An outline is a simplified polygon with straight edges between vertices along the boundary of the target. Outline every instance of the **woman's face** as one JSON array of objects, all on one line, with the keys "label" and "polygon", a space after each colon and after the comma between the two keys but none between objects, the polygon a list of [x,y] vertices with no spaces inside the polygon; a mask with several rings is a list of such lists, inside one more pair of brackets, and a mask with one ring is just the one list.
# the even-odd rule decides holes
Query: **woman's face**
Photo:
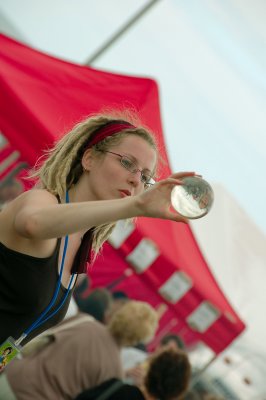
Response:
[{"label": "woman's face", "polygon": [[[92,199],[99,200],[116,199],[136,195],[142,192],[145,188],[144,184],[141,180],[141,175],[140,171],[133,173],[126,169],[121,163],[121,158],[117,155],[107,152],[94,156],[84,153],[83,160],[83,167],[89,172],[85,172],[88,188]],[[137,168],[150,176],[154,171],[156,166],[157,156],[155,150],[142,138],[135,135],[125,137],[118,145],[111,147],[108,151],[126,156],[136,164]]]}]

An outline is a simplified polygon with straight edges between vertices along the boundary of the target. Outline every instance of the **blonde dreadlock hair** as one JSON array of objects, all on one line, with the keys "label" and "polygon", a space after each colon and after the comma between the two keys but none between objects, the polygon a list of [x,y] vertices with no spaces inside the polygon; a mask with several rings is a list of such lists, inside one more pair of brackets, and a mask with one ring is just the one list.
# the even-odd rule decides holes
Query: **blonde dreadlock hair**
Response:
[{"label": "blonde dreadlock hair", "polygon": [[[88,147],[90,140],[95,131],[110,122],[123,120],[132,123],[136,127],[136,118],[126,110],[121,114],[100,114],[91,116],[78,124],[58,141],[53,148],[47,151],[45,160],[39,168],[38,165],[30,176],[38,181],[37,185],[47,190],[62,200],[67,190],[78,181],[83,172],[81,161],[83,154]],[[132,134],[144,138],[158,154],[157,145],[154,136],[144,127],[124,129],[124,130],[112,136],[106,138],[92,146],[92,152],[95,153],[106,150],[120,143],[122,139]],[[95,258],[101,247],[113,230],[116,223],[110,223],[94,227],[92,247]]]}]

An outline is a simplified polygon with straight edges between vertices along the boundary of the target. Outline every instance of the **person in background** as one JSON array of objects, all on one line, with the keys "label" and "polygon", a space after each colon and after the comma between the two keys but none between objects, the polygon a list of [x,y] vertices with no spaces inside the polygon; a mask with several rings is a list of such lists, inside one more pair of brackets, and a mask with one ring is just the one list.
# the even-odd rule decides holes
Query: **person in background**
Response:
[{"label": "person in background", "polygon": [[20,195],[6,205],[0,213],[0,345],[11,335],[17,343],[24,345],[42,332],[62,321],[67,311],[77,274],[86,273],[88,262],[92,263],[112,231],[117,221],[140,217],[158,218],[187,223],[186,219],[171,208],[171,191],[177,185],[182,185],[182,178],[195,175],[195,171],[175,173],[155,183],[156,172],[158,163],[158,152],[154,137],[148,130],[126,113],[118,115],[111,115],[100,114],[91,116],[75,126],[70,132],[61,138],[47,154],[42,164],[30,177],[37,180],[36,186]]},{"label": "person in background", "polygon": [[114,291],[111,293],[112,295],[113,300],[112,305],[110,311],[110,315],[122,306],[128,301],[130,300],[128,296],[125,292],[121,291]]},{"label": "person in background", "polygon": [[164,349],[168,348],[185,350],[185,344],[184,342],[179,335],[173,333],[169,333],[169,334],[164,335],[161,339],[159,344],[156,349],[156,351],[160,351],[160,349]]},{"label": "person in background", "polygon": [[203,400],[200,394],[195,390],[191,389],[192,390],[187,391],[183,398],[181,399],[184,400]]},{"label": "person in background", "polygon": [[133,345],[141,340],[148,341],[152,339],[157,328],[158,320],[156,311],[148,303],[137,301],[130,301],[113,314],[106,326],[88,315],[81,313],[74,317],[64,321],[56,327],[47,331],[24,347],[22,360],[17,359],[12,362],[0,376],[0,398],[4,400],[33,400],[51,399],[62,400],[71,400],[84,390],[95,386],[111,378],[122,378],[123,374],[120,356],[120,349],[124,346]]},{"label": "person in background", "polygon": [[[146,351],[133,347],[127,348],[122,349],[121,355],[123,367],[125,372],[125,376],[128,383],[132,383],[140,385],[144,378],[146,366],[149,358],[152,354],[150,354]],[[169,333],[162,337],[153,354],[155,354],[168,349],[179,350],[185,350],[185,345],[181,337],[173,333]]]},{"label": "person in background", "polygon": [[167,349],[153,356],[150,361],[143,383],[139,387],[125,383],[116,379],[112,379],[95,388],[87,390],[77,396],[75,400],[97,400],[101,398],[105,400],[164,400],[177,400],[182,398],[188,388],[191,375],[191,367],[186,353],[180,350]]},{"label": "person in background", "polygon": [[224,397],[222,397],[218,395],[210,393],[207,393],[202,396],[202,400],[225,400]]},{"label": "person in background", "polygon": [[113,301],[112,295],[110,291],[104,288],[94,288],[85,298],[79,297],[80,298],[75,297],[76,302],[78,307],[80,311],[88,314],[93,316],[96,320],[105,324],[108,321]]}]

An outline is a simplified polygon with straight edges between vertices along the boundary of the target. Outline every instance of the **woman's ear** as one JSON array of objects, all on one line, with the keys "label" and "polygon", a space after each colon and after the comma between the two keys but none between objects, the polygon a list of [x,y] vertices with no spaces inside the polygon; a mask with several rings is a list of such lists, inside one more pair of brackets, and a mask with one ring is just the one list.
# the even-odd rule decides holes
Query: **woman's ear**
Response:
[{"label": "woman's ear", "polygon": [[87,149],[84,153],[82,157],[81,163],[84,171],[89,171],[91,167],[92,159],[92,149]]}]

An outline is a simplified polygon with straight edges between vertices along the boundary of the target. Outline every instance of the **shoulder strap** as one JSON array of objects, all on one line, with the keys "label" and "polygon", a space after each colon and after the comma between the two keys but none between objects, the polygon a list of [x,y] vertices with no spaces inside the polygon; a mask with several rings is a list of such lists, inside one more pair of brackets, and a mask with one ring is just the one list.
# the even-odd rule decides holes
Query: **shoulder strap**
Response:
[{"label": "shoulder strap", "polygon": [[108,388],[99,396],[95,399],[98,400],[106,400],[121,387],[124,385],[123,381],[119,380],[115,382]]}]

